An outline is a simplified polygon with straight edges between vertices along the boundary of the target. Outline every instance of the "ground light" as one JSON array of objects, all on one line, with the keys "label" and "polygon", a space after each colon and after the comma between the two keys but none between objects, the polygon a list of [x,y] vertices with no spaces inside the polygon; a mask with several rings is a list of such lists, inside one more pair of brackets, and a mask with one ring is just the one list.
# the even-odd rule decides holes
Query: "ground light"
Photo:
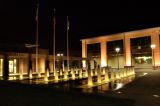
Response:
[{"label": "ground light", "polygon": [[154,96],[152,97],[159,98],[160,96],[155,94],[156,95],[152,95]]},{"label": "ground light", "polygon": [[47,81],[48,81],[49,73],[49,69],[47,67],[47,71],[46,69],[44,80]]},{"label": "ground light", "polygon": [[20,80],[23,80],[23,74],[21,72],[20,76]]},{"label": "ground light", "polygon": [[115,89],[113,90],[117,90],[123,87],[125,85],[122,83],[117,83],[117,85]]},{"label": "ground light", "polygon": [[30,69],[29,75],[29,79],[32,79],[33,78],[32,74],[32,70]]}]

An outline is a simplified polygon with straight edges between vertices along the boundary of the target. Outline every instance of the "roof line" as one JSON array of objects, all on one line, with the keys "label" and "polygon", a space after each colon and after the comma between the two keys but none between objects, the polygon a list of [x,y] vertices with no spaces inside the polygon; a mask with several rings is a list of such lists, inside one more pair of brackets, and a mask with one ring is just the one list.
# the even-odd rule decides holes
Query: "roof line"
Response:
[{"label": "roof line", "polygon": [[154,28],[149,28],[137,30],[130,31],[117,33],[105,35],[102,35],[95,37],[88,38],[80,39],[80,41],[85,40],[86,40],[93,38],[91,39],[96,38],[107,36],[110,36],[120,34],[133,33],[134,32],[147,30],[156,29],[160,29],[160,27],[152,27]]}]

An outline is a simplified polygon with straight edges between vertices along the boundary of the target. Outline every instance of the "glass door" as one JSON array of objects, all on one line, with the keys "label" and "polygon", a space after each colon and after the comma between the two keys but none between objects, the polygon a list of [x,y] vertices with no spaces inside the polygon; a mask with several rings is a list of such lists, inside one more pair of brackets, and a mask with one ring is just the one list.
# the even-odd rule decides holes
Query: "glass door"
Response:
[{"label": "glass door", "polygon": [[16,59],[12,59],[14,60],[9,60],[9,74],[13,74],[17,73],[17,66],[16,68],[17,63]]}]

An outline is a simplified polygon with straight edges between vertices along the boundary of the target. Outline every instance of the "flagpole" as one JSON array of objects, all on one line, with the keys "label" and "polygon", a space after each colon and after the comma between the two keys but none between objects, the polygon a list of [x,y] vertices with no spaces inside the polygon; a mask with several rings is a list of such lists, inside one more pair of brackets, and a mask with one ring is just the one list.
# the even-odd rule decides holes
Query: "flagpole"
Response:
[{"label": "flagpole", "polygon": [[54,12],[53,25],[53,32],[54,30],[53,37],[53,55],[54,61],[54,65],[53,69],[54,69],[53,71],[55,71],[55,13],[55,9],[54,7]]},{"label": "flagpole", "polygon": [[69,38],[68,34],[69,28],[69,20],[67,15],[67,67],[69,72]]},{"label": "flagpole", "polygon": [[38,77],[42,76],[41,75],[40,71],[39,73],[38,70],[38,46],[39,40],[38,42],[39,36],[38,37],[39,33],[39,26],[38,28],[39,22],[39,18],[38,20],[39,16],[38,18],[39,8],[39,4],[37,4],[36,18],[36,23],[37,21],[36,25],[37,29],[36,27],[36,72],[38,72]]}]

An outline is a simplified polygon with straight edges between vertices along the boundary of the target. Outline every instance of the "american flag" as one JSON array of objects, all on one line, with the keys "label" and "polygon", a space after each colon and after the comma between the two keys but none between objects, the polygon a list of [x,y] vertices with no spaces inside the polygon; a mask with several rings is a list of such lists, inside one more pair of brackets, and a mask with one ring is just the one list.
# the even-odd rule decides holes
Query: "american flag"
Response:
[{"label": "american flag", "polygon": [[39,9],[39,4],[37,4],[36,16],[35,20],[38,21],[38,17]]},{"label": "american flag", "polygon": [[67,30],[69,30],[69,20],[67,15]]}]

